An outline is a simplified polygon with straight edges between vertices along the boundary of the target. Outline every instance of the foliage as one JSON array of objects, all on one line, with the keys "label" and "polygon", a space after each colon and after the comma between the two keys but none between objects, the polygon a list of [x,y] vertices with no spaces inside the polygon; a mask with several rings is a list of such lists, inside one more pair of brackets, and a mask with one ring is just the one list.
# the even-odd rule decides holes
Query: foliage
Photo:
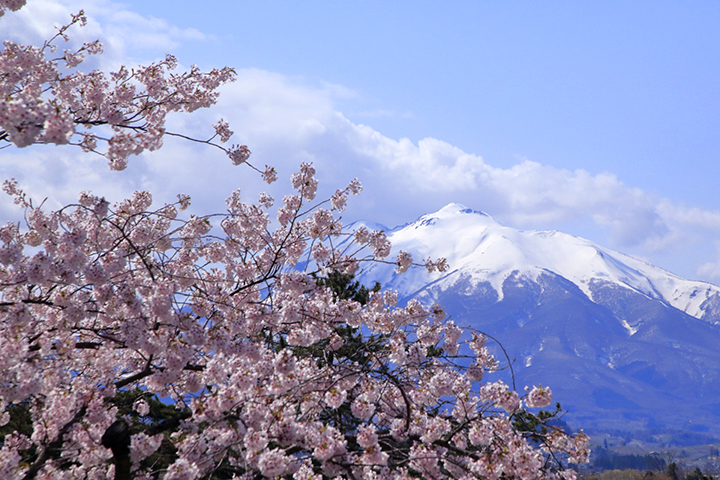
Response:
[{"label": "foliage", "polygon": [[380,293],[381,287],[380,282],[375,282],[374,286],[370,289],[354,280],[354,275],[333,270],[323,277],[316,277],[317,285],[321,287],[329,287],[339,300],[351,300],[359,303],[365,306],[370,300],[370,295]]},{"label": "foliage", "polygon": [[548,433],[550,427],[547,422],[556,420],[562,412],[561,404],[557,401],[554,411],[540,410],[536,415],[526,410],[520,410],[514,413],[513,418],[513,426],[517,431],[528,432],[531,436],[535,435],[541,438]]},{"label": "foliage", "polygon": [[[291,477],[295,479],[346,478],[573,478],[576,473],[565,465],[588,461],[587,435],[568,435],[548,422],[553,414],[530,414],[521,409],[540,409],[552,404],[551,389],[537,385],[522,398],[502,382],[483,379],[499,365],[485,346],[486,335],[464,331],[445,318],[441,306],[425,307],[415,300],[399,306],[395,292],[359,286],[351,277],[365,262],[389,262],[401,273],[414,263],[406,251],[389,261],[390,243],[382,232],[363,229],[344,234],[339,217],[349,196],[362,190],[357,179],[325,201],[316,202],[317,181],[311,164],[303,164],[291,178],[292,193],[273,211],[274,198],[262,193],[256,204],[244,203],[238,190],[227,198],[228,212],[182,218],[190,199],[182,194],[175,203],[153,208],[152,194],[142,191],[114,205],[91,193],[82,191],[78,203],[50,212],[34,204],[13,180],[3,188],[25,212],[25,223],[7,222],[0,230],[0,424],[9,425],[0,452],[0,479],[65,478],[166,479]],[[20,147],[34,142],[65,143],[73,137],[75,125],[110,125],[107,155],[113,169],[123,167],[127,154],[161,146],[164,113],[211,105],[220,75],[168,74],[172,61],[135,70],[121,69],[111,90],[102,73],[60,75],[56,65],[63,60],[71,70],[80,62],[79,51],[45,61],[43,49],[6,43],[0,66],[5,98],[1,139]],[[145,91],[116,100],[131,79],[141,82]],[[422,263],[431,272],[447,269],[444,259]],[[222,142],[232,133],[224,123],[215,130]],[[85,93],[93,84],[103,86],[93,102]],[[235,164],[247,161],[247,150],[235,155],[228,151]],[[17,7],[18,1],[0,0],[0,9]],[[25,109],[19,117],[7,105]],[[95,150],[86,136],[82,148]],[[99,53],[97,45],[84,47],[90,53]],[[38,88],[53,98],[37,96]]]}]

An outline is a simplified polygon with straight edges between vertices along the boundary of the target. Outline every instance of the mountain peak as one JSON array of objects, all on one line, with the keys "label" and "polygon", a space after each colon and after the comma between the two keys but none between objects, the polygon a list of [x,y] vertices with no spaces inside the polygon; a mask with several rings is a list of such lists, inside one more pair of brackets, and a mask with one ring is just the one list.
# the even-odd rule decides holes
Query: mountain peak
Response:
[{"label": "mountain peak", "polygon": [[454,215],[461,214],[474,214],[483,216],[491,218],[488,214],[482,211],[473,210],[459,203],[450,203],[442,208],[434,214],[430,214],[430,216],[434,216],[441,217]]},{"label": "mountain peak", "polygon": [[471,209],[459,203],[450,203],[439,210],[433,213],[426,214],[421,216],[414,222],[404,227],[412,226],[415,229],[432,226],[434,225],[436,230],[440,229],[463,230],[470,227],[480,225],[484,226],[495,225],[499,225],[491,216],[484,212]]}]

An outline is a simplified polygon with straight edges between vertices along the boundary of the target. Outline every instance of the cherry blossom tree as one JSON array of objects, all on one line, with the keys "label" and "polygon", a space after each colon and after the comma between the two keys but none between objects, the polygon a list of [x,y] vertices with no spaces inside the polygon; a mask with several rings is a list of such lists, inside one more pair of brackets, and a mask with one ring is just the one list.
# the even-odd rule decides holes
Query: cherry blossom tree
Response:
[{"label": "cherry blossom tree", "polygon": [[[551,388],[537,385],[522,396],[502,382],[484,377],[500,366],[486,345],[487,335],[464,330],[447,319],[441,307],[412,301],[400,306],[396,292],[362,289],[350,279],[367,262],[392,262],[401,273],[413,265],[443,271],[446,261],[429,259],[418,265],[406,251],[391,259],[389,241],[381,231],[344,231],[340,217],[349,197],[362,191],[356,179],[326,200],[316,200],[318,182],[311,164],[303,164],[290,180],[292,191],[274,208],[275,199],[262,193],[255,203],[247,203],[238,191],[229,194],[226,212],[188,217],[182,213],[192,201],[182,194],[175,203],[154,207],[151,192],[139,192],[113,206],[102,197],[83,191],[76,203],[50,212],[33,203],[14,180],[6,181],[3,188],[25,212],[24,222],[7,222],[0,230],[0,424],[14,424],[20,411],[31,416],[32,431],[14,430],[6,435],[0,449],[0,479],[101,479],[292,478],[298,480],[330,478],[379,479],[430,478],[575,478],[567,463],[587,462],[587,438],[582,432],[572,436],[547,423],[553,414],[531,413],[552,404]],[[170,112],[189,111],[215,103],[217,86],[232,79],[232,69],[174,74],[174,57],[150,66],[118,71],[60,74],[59,62],[74,70],[85,55],[102,52],[96,42],[48,61],[52,41],[37,49],[8,42],[0,55],[1,139],[20,148],[33,143],[74,144],[107,157],[113,170],[124,168],[129,155],[161,147],[164,117]],[[225,149],[235,164],[246,163],[249,153],[245,146]],[[230,139],[229,125],[219,121],[209,144]],[[24,1],[0,0],[0,11],[20,9]],[[109,137],[76,130],[108,128]],[[262,172],[267,182],[274,179],[273,169]],[[83,23],[81,13],[70,24]]]},{"label": "cherry blossom tree", "polygon": [[[0,58],[0,95],[4,99],[0,106],[0,141],[23,147],[36,143],[65,144],[77,145],[87,152],[93,152],[107,158],[111,169],[122,170],[126,168],[129,156],[161,148],[163,136],[172,135],[212,145],[225,151],[235,165],[247,162],[250,153],[246,145],[220,146],[234,134],[223,119],[213,125],[215,133],[208,139],[200,140],[165,130],[165,117],[172,112],[190,112],[213,105],[218,99],[217,87],[236,79],[232,68],[215,69],[209,72],[202,72],[195,66],[183,73],[173,73],[177,68],[177,59],[168,53],[163,61],[131,69],[123,67],[109,75],[97,70],[87,73],[76,70],[87,56],[101,54],[104,46],[98,41],[86,43],[76,51],[65,49],[61,55],[57,53],[57,41],[69,39],[67,32],[74,25],[84,26],[88,20],[81,11],[41,47],[20,45],[6,40]],[[0,17],[6,9],[17,10],[25,4],[25,0],[0,0]],[[56,57],[48,59],[47,53]]]}]

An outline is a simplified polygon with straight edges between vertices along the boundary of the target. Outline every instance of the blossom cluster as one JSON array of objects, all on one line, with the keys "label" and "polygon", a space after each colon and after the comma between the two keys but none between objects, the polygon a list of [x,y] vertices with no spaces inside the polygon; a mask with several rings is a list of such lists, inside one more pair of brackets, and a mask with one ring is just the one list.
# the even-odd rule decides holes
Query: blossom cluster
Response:
[{"label": "blossom cluster", "polygon": [[0,17],[4,15],[6,8],[12,11],[16,11],[25,6],[26,0],[0,0]]},{"label": "blossom cluster", "polygon": [[[76,464],[63,478],[103,477],[113,454],[98,441],[116,418],[116,407],[106,400],[129,387],[188,406],[188,416],[170,437],[177,454],[163,478],[201,478],[222,464],[244,475],[397,479],[420,475],[425,478],[572,478],[575,473],[552,461],[560,454],[577,463],[587,460],[587,437],[551,429],[536,448],[513,424],[513,416],[524,408],[542,408],[552,401],[549,387],[535,387],[524,399],[500,381],[483,381],[498,365],[481,334],[465,335],[438,306],[426,307],[414,300],[400,306],[395,292],[371,292],[366,302],[345,298],[316,279],[330,271],[353,272],[365,261],[385,261],[390,244],[382,232],[343,233],[337,213],[360,187],[356,180],[333,196],[330,209],[306,207],[315,197],[317,183],[312,165],[306,164],[291,179],[296,193],[285,198],[275,215],[279,222],[273,231],[270,210],[274,200],[264,193],[257,205],[244,203],[238,190],[227,199],[227,214],[181,219],[178,212],[190,201],[186,198],[153,210],[151,193],[139,192],[112,207],[102,198],[83,191],[77,204],[52,212],[32,205],[13,181],[4,188],[26,211],[27,225],[8,223],[0,228],[0,412],[25,401],[32,406],[34,433],[8,435],[0,453],[0,469],[8,479],[23,478],[30,467],[48,478],[61,474],[62,462],[49,456],[36,456],[33,466],[20,461],[23,454],[61,443],[63,455],[78,454]],[[154,478],[142,460],[158,449],[163,435],[135,434],[129,447],[136,477]],[[351,257],[333,248],[346,234],[371,255]],[[141,398],[132,405],[136,414],[147,415],[150,406]],[[397,265],[411,264],[410,254],[402,253]],[[315,260],[298,269],[304,255],[313,255]]]},{"label": "blossom cluster", "polygon": [[[177,135],[165,130],[166,116],[173,112],[190,112],[213,105],[218,99],[217,87],[235,80],[235,70],[226,67],[202,73],[196,65],[186,72],[176,73],[177,59],[168,53],[164,60],[130,69],[124,66],[108,75],[98,70],[83,72],[76,69],[88,55],[102,54],[103,46],[97,41],[86,43],[76,51],[66,50],[52,59],[46,56],[57,51],[56,40],[68,40],[67,31],[73,24],[84,25],[87,21],[82,10],[50,40],[42,47],[26,46],[6,40],[0,58],[0,139],[21,148],[38,143],[62,145],[69,144],[80,146],[83,151],[96,153],[106,157],[112,170],[126,169],[129,156],[160,148],[164,135]],[[221,119],[214,127],[215,133],[209,140],[195,140],[223,149],[235,165],[247,162],[251,152],[244,144],[226,148],[213,141],[218,136],[221,143],[227,142],[233,133],[225,121]],[[24,0],[1,0],[0,17],[6,9],[17,10],[25,4]],[[106,149],[99,149],[98,142],[106,144]]]}]

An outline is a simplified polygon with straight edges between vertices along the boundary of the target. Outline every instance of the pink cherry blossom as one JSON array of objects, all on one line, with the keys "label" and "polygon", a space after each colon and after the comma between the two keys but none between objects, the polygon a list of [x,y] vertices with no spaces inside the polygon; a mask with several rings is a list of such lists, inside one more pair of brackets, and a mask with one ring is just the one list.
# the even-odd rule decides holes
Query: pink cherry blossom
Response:
[{"label": "pink cherry blossom", "polygon": [[[77,70],[88,55],[102,55],[103,47],[99,41],[87,42],[76,51],[66,49],[61,57],[47,60],[45,53],[54,50],[58,39],[67,40],[70,27],[86,25],[86,18],[82,11],[72,17],[70,23],[59,28],[57,34],[41,48],[5,41],[0,57],[0,93],[4,100],[0,106],[0,140],[22,148],[35,143],[76,145],[86,152],[93,152],[107,157],[111,170],[122,170],[127,166],[128,157],[160,148],[164,135],[172,135],[212,145],[224,151],[235,165],[246,163],[251,154],[246,145],[235,145],[227,149],[212,141],[218,135],[221,143],[227,142],[233,133],[225,121],[221,120],[214,125],[215,134],[207,140],[197,139],[165,130],[165,118],[169,113],[207,108],[217,102],[217,88],[236,79],[234,70],[226,68],[202,72],[195,66],[185,73],[172,73],[177,67],[177,58],[168,54],[164,60],[145,66],[130,68],[124,66],[108,75],[98,71],[86,73]],[[103,125],[111,126],[112,134],[108,139],[89,132],[78,132],[76,127],[95,128]],[[26,3],[21,0],[3,0],[0,4],[0,17],[7,9],[16,11]],[[105,151],[98,150],[98,140],[108,143]]]},{"label": "pink cherry blossom", "polygon": [[542,408],[546,407],[552,403],[552,393],[550,387],[544,387],[540,386],[534,387],[529,393],[525,401],[528,407],[533,408]]}]

